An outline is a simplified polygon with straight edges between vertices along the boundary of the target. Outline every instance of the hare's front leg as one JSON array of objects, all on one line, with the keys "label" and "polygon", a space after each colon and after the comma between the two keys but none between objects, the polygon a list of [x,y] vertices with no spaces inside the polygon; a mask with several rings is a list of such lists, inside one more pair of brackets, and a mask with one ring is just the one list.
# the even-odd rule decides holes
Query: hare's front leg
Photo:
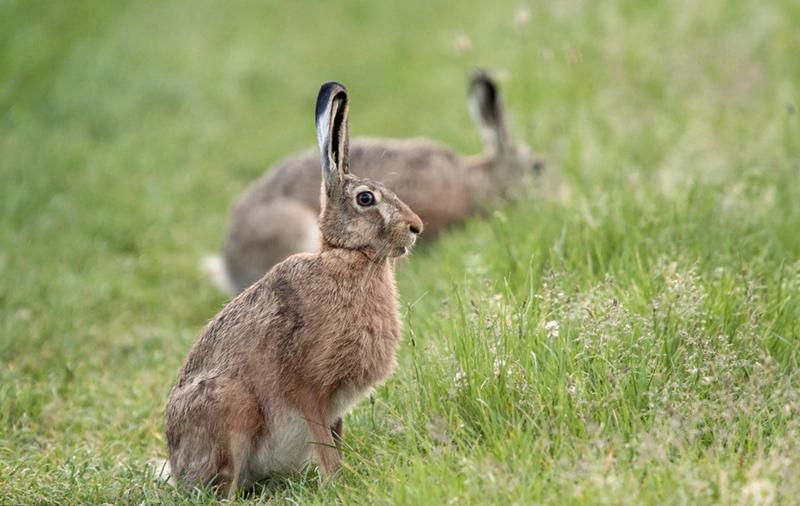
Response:
[{"label": "hare's front leg", "polygon": [[313,439],[310,443],[313,444],[314,452],[318,463],[323,475],[328,477],[335,473],[339,467],[341,459],[341,454],[334,438],[331,426],[327,420],[326,403],[309,399],[301,403],[300,409]]}]

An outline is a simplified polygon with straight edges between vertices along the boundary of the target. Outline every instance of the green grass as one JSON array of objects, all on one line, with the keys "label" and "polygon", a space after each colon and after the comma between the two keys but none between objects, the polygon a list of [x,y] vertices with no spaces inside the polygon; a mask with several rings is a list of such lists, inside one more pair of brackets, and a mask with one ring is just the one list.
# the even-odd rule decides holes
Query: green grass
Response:
[{"label": "green grass", "polygon": [[[470,153],[480,145],[465,108],[465,75],[477,64],[500,71],[514,131],[550,159],[552,165],[536,196],[470,223],[416,252],[398,272],[407,325],[396,375],[348,415],[346,465],[332,483],[320,484],[315,471],[280,481],[248,500],[283,503],[357,503],[792,504],[800,494],[800,99],[800,3],[789,1],[531,2],[531,24],[515,25],[516,2],[283,2],[36,2],[2,0],[0,15],[0,503],[210,503],[209,494],[176,492],[147,478],[146,461],[165,456],[162,410],[177,370],[201,327],[225,302],[197,269],[202,256],[218,248],[231,199],[272,162],[314,142],[312,111],[317,86],[326,79],[342,80],[351,90],[353,135],[432,136]],[[462,33],[472,47],[462,54],[453,48]]]}]

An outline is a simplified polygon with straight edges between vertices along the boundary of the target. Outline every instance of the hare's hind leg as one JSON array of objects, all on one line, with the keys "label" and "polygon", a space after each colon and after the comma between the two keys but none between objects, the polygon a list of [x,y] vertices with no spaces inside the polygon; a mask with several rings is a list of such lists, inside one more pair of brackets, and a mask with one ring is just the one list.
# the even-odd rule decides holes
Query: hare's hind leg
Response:
[{"label": "hare's hind leg", "polygon": [[316,252],[320,245],[318,222],[318,212],[298,201],[289,199],[280,199],[239,210],[234,215],[225,245],[224,256],[227,272],[237,292],[242,291],[259,279],[274,265],[294,254],[302,252]]},{"label": "hare's hind leg", "polygon": [[257,400],[238,381],[219,377],[199,379],[175,391],[167,407],[166,429],[171,469],[178,482],[188,487],[211,486],[220,497],[231,497],[247,478],[248,466],[255,440],[263,430],[264,421]]}]

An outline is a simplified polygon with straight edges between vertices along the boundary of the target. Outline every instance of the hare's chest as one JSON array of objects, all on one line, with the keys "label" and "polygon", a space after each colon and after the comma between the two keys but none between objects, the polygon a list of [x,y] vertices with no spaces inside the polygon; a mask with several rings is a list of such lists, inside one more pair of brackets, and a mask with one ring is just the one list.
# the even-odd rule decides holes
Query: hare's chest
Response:
[{"label": "hare's chest", "polygon": [[[305,354],[310,358],[307,374],[316,377],[322,385],[332,386],[351,385],[356,392],[363,392],[386,378],[395,366],[395,354],[401,335],[399,309],[392,270],[388,263],[380,264],[366,263],[362,254],[348,254],[350,278],[330,289],[315,307],[316,311],[310,317],[302,332],[308,342],[314,342],[314,348]],[[338,251],[322,257],[333,265],[341,263],[343,253]],[[359,394],[347,395],[342,393],[341,398],[357,398]],[[341,402],[346,406],[352,402]],[[353,272],[361,274],[354,277]]]},{"label": "hare's chest", "polygon": [[395,356],[401,337],[400,324],[386,319],[377,319],[362,325],[357,325],[351,330],[351,334],[347,340],[353,344],[352,348],[346,352],[345,358],[349,363],[348,369],[352,372],[348,376],[352,381],[352,388],[356,390],[366,390],[385,379],[394,370],[396,360]]}]

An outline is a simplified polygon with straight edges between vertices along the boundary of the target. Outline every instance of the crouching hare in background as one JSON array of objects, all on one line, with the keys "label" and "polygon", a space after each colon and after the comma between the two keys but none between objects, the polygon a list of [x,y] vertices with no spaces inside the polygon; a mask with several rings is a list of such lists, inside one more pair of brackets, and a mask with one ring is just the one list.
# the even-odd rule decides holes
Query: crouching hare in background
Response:
[{"label": "crouching hare in background", "polygon": [[322,163],[322,191],[313,190],[321,200],[319,253],[301,253],[287,258],[227,305],[204,329],[179,373],[166,408],[166,432],[171,476],[186,486],[211,485],[222,496],[232,496],[236,490],[272,475],[300,470],[314,453],[322,474],[329,475],[337,470],[341,458],[342,416],[374,386],[388,377],[395,366],[395,353],[402,335],[392,259],[406,254],[424,227],[419,217],[382,184],[353,175],[349,172],[347,91],[341,84],[331,82],[321,86],[316,105],[316,127]]},{"label": "crouching hare in background", "polygon": [[[498,85],[485,73],[478,71],[470,78],[469,107],[484,142],[484,153],[466,158],[437,142],[425,138],[400,139],[362,138],[353,140],[350,156],[353,170],[362,176],[380,181],[391,188],[420,215],[426,226],[426,238],[434,237],[441,230],[482,210],[484,206],[505,198],[525,187],[524,183],[538,172],[544,164],[526,145],[513,142],[507,131]],[[238,199],[229,222],[222,256],[206,259],[206,267],[220,288],[230,293],[238,293],[261,277],[273,265],[294,253],[317,251],[319,240],[318,233],[319,199],[315,198],[319,153],[314,149],[284,160],[254,184]]]}]

